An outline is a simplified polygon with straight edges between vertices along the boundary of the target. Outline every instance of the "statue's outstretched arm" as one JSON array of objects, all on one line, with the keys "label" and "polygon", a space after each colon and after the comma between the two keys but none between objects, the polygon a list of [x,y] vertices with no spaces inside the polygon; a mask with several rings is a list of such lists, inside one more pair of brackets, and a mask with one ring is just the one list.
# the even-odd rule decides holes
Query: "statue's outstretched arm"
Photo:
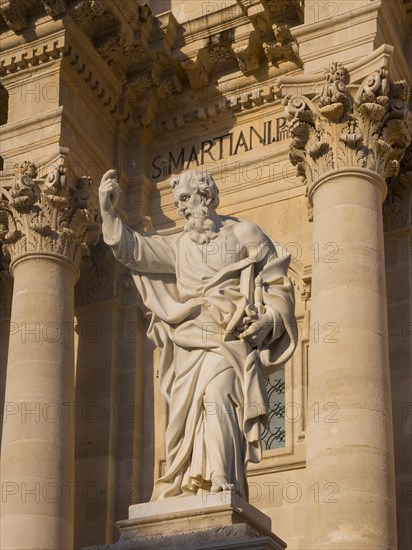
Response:
[{"label": "statue's outstretched arm", "polygon": [[103,225],[103,239],[111,248],[116,258],[125,265],[139,272],[154,273],[175,273],[175,254],[173,248],[166,238],[158,236],[142,236],[123,223],[116,209],[120,193],[120,187],[118,183],[115,170],[110,170],[103,175],[99,189],[99,199]]},{"label": "statue's outstretched arm", "polygon": [[99,189],[99,200],[101,213],[103,221],[104,227],[108,235],[114,234],[116,230],[118,222],[119,220],[121,222],[116,209],[120,194],[120,187],[118,181],[117,182],[116,170],[112,169],[105,173],[102,178]]}]

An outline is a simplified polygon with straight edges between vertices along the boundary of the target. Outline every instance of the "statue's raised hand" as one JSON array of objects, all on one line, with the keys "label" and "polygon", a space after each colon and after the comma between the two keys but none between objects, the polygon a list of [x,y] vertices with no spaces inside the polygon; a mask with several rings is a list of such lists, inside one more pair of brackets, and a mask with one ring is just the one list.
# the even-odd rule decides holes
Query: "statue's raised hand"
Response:
[{"label": "statue's raised hand", "polygon": [[107,213],[113,212],[118,202],[120,193],[120,187],[117,180],[116,170],[112,169],[104,174],[101,181],[99,189],[99,198],[100,206],[102,214]]}]

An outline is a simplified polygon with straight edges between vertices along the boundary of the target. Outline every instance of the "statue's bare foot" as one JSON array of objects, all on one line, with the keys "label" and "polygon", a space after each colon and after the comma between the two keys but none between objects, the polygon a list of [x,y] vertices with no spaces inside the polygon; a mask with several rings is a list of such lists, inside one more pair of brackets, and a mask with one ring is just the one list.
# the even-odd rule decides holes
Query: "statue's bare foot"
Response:
[{"label": "statue's bare foot", "polygon": [[212,481],[210,492],[214,494],[219,492],[226,491],[235,491],[235,487],[233,483],[228,483],[225,479],[221,478],[214,478]]}]

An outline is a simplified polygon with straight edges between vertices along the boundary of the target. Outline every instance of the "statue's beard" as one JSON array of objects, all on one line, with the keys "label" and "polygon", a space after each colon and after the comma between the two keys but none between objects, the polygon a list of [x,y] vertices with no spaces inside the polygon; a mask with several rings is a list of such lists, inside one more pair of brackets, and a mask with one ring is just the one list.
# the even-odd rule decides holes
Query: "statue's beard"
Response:
[{"label": "statue's beard", "polygon": [[191,214],[185,225],[185,231],[187,231],[191,240],[199,244],[208,244],[213,239],[217,238],[216,226],[214,221],[209,216],[209,208],[203,204],[199,204],[191,209]]}]

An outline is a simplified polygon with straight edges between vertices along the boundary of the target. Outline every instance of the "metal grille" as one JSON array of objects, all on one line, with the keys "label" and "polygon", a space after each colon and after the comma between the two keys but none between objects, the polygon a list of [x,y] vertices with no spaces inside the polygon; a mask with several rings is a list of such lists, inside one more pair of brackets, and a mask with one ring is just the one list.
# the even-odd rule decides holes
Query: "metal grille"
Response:
[{"label": "metal grille", "polygon": [[269,377],[265,382],[268,394],[269,408],[268,429],[262,429],[261,435],[262,437],[262,446],[263,450],[267,450],[285,447],[285,381],[284,368]]}]

